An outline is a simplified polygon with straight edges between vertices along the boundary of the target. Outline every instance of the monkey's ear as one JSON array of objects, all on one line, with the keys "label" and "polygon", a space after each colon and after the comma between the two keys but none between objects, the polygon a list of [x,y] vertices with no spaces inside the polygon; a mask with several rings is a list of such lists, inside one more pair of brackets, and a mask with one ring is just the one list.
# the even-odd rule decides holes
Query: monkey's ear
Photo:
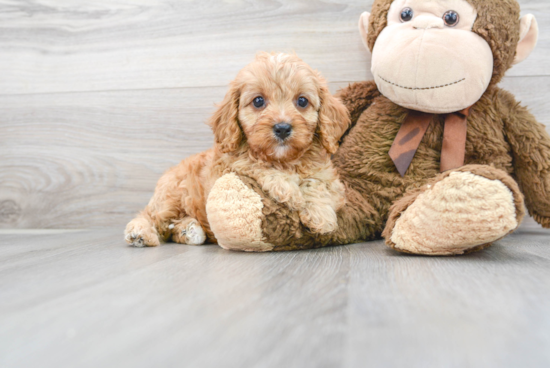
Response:
[{"label": "monkey's ear", "polygon": [[370,13],[369,12],[365,12],[363,13],[362,13],[360,18],[359,21],[359,29],[362,41],[364,45],[367,49],[369,49],[367,39],[369,24]]},{"label": "monkey's ear", "polygon": [[517,64],[521,62],[527,58],[533,50],[537,44],[538,36],[539,31],[537,22],[534,16],[530,14],[523,16],[520,20],[520,39],[518,44],[515,58],[513,64]]}]

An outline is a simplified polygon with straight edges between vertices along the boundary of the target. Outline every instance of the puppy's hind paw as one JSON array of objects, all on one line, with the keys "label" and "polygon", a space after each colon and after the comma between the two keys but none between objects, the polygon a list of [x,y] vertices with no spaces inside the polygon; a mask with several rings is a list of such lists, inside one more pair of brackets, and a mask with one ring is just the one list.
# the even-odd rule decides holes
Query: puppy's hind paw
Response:
[{"label": "puppy's hind paw", "polygon": [[206,237],[204,231],[198,222],[194,221],[188,225],[186,233],[187,238],[188,242],[187,244],[195,245],[199,245],[204,243],[206,239]]},{"label": "puppy's hind paw", "polygon": [[191,218],[187,218],[180,222],[169,226],[172,231],[172,241],[182,244],[195,245],[201,245],[206,241],[206,237],[205,233],[203,229],[197,220]]},{"label": "puppy's hind paw", "polygon": [[131,221],[127,226],[125,232],[125,241],[129,244],[136,247],[146,247],[144,246],[152,247],[160,245],[159,238],[157,232],[153,226],[148,222],[144,219],[139,218]]}]

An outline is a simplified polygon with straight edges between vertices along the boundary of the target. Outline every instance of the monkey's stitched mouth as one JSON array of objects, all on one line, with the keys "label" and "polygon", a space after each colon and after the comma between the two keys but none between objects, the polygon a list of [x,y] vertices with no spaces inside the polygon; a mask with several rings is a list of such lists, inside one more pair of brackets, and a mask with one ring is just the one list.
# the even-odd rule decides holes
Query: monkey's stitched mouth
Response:
[{"label": "monkey's stitched mouth", "polygon": [[387,80],[379,75],[378,76],[378,77],[387,83],[400,88],[411,90],[426,90],[443,88],[449,86],[455,85],[464,81],[467,78],[463,78],[457,81],[443,85],[438,86],[426,87],[410,87],[402,86]]}]

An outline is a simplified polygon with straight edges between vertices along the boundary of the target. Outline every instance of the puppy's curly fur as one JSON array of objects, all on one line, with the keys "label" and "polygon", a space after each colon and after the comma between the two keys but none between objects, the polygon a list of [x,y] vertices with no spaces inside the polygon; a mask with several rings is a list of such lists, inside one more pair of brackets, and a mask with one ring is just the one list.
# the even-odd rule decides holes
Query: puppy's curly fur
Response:
[{"label": "puppy's curly fur", "polygon": [[[320,74],[294,55],[260,53],[252,63],[240,71],[221,104],[210,120],[215,137],[215,145],[212,149],[188,158],[166,172],[159,180],[154,195],[145,209],[126,226],[125,241],[136,246],[157,246],[162,241],[172,240],[179,243],[189,244],[216,243],[214,235],[210,229],[206,213],[206,199],[215,181],[225,173],[232,172],[254,178],[273,199],[299,212],[301,221],[314,232],[325,233],[334,231],[337,226],[336,211],[344,205],[344,188],[331,162],[331,156],[337,149],[339,140],[350,125],[349,113],[340,101],[330,94],[326,82]],[[286,124],[288,136],[282,135],[274,127],[279,124]]]}]

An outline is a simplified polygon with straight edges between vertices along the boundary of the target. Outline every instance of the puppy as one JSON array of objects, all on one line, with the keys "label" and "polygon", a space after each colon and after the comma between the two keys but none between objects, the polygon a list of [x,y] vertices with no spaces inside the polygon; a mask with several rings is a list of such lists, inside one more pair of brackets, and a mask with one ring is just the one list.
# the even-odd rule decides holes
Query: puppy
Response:
[{"label": "puppy", "polygon": [[302,223],[315,233],[326,233],[334,231],[337,227],[336,211],[344,205],[344,188],[331,161],[331,155],[338,149],[338,142],[350,124],[348,111],[340,101],[331,95],[324,78],[295,55],[259,53],[251,64],[240,71],[221,104],[210,120],[216,142],[212,149],[190,157],[168,171],[160,178],[152,198],[146,208],[126,226],[125,241],[135,246],[155,246],[170,239],[177,243],[198,245],[206,242],[217,243],[209,225],[206,212],[206,200],[211,189],[217,179],[226,173],[232,172],[254,178],[266,193],[279,202],[298,212]]}]

